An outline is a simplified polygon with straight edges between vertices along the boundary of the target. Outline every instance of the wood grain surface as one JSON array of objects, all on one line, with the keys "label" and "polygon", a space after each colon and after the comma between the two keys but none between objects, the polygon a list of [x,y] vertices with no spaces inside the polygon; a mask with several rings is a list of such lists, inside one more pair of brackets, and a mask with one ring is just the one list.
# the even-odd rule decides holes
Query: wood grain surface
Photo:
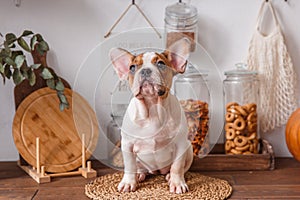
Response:
[{"label": "wood grain surface", "polygon": [[[259,171],[197,171],[206,176],[214,177],[226,180],[233,186],[233,195],[228,199],[232,200],[251,199],[267,199],[272,200],[277,199],[285,200],[289,199],[300,200],[300,180],[299,176],[300,166],[300,162],[298,162],[292,158],[276,158],[276,165],[275,170]],[[20,200],[28,199],[39,200],[54,200],[88,200],[84,193],[86,184],[96,178],[86,179],[81,176],[58,178],[53,178],[50,183],[40,184],[37,183],[23,171],[18,167],[16,162],[0,162],[0,199],[7,200],[7,199]],[[116,172],[117,171],[105,166],[98,161],[94,161],[92,165],[97,171],[98,176]]]},{"label": "wood grain surface", "polygon": [[[32,86],[30,85],[28,80],[27,79],[23,80],[20,84],[16,85],[14,89],[14,93],[15,109],[17,110],[18,107],[25,98],[33,92],[37,90],[42,88],[47,87],[46,80],[43,79],[40,74],[42,73],[42,68],[39,68],[34,70],[34,71],[36,78],[36,83]],[[34,63],[35,64],[42,64],[42,65],[52,69],[52,68],[47,65],[47,52],[42,55],[39,54],[36,49],[31,52]],[[70,85],[65,79],[61,77],[61,81],[62,81],[65,87],[71,89]],[[28,165],[28,163],[23,159],[21,155],[19,155],[21,165]]]},{"label": "wood grain surface", "polygon": [[91,156],[94,149],[95,149],[98,138],[99,131],[96,116],[86,100],[75,92],[73,92],[69,89],[65,89],[65,94],[70,104],[70,108],[61,112],[59,109],[59,101],[57,97],[56,91],[48,88],[42,88],[32,93],[22,101],[16,112],[13,123],[13,135],[15,144],[22,157],[31,165],[36,167],[36,138],[39,137],[40,145],[40,158],[41,166],[44,165],[47,172],[64,172],[76,169],[81,166],[81,150],[82,146],[81,139],[82,134],[85,134],[85,139],[86,155],[87,159]]}]

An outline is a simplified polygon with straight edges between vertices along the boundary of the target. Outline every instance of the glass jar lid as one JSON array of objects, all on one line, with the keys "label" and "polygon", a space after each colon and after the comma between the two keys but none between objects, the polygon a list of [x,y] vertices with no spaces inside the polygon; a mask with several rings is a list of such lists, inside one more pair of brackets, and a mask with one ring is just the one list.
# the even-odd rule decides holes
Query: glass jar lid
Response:
[{"label": "glass jar lid", "polygon": [[177,3],[166,7],[165,12],[165,23],[166,23],[172,26],[181,27],[185,27],[194,25],[197,21],[198,16],[197,15],[197,8],[189,4],[188,4],[180,2]]},{"label": "glass jar lid", "polygon": [[185,72],[183,74],[179,74],[175,77],[177,77],[176,81],[197,81],[201,80],[205,82],[206,82],[206,78],[208,75],[208,71],[206,70],[199,70],[194,67],[191,63],[187,63],[187,66]]},{"label": "glass jar lid", "polygon": [[247,65],[244,63],[239,63],[235,64],[236,69],[232,70],[226,71],[223,73],[227,76],[251,76],[255,75],[254,76],[258,74],[258,72],[253,70],[247,70]]}]

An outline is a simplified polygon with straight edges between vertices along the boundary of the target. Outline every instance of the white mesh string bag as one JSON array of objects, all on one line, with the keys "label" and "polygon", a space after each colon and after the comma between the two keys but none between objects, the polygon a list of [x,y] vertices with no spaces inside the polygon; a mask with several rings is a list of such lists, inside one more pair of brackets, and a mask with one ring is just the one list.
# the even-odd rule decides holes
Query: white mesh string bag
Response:
[{"label": "white mesh string bag", "polygon": [[[284,38],[273,8],[270,1],[266,2],[264,1],[260,9],[257,21],[256,29],[250,42],[247,61],[248,65],[248,69],[258,71],[260,83],[260,127],[263,132],[267,132],[272,130],[276,127],[279,127],[285,124],[293,111],[297,108],[296,89],[296,74],[289,54],[285,45]],[[264,35],[260,30],[261,21],[266,11],[264,8],[266,4],[271,12],[275,27],[273,31],[267,35]]]}]

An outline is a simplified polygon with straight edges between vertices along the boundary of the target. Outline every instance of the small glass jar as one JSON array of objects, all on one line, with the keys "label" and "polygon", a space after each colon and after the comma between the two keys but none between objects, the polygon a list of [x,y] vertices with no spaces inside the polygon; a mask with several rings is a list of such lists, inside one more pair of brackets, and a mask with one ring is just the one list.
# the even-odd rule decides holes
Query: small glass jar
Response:
[{"label": "small glass jar", "polygon": [[130,101],[132,94],[128,85],[127,81],[119,81],[114,89],[111,93],[111,119],[109,123],[107,125],[107,139],[108,139],[107,143],[108,147],[107,151],[108,153],[108,157],[107,159],[110,164],[114,167],[118,168],[123,166],[122,156],[120,147],[121,141],[121,130],[123,119]]},{"label": "small glass jar", "polygon": [[210,95],[208,90],[207,81],[208,73],[206,72],[196,70],[191,64],[188,64],[187,68],[185,73],[177,75],[174,84],[174,90],[175,94],[179,101],[185,113],[187,119],[189,138],[191,141],[193,148],[194,156],[203,155],[208,153],[209,149],[208,128],[209,130],[209,105]]},{"label": "small glass jar", "polygon": [[178,40],[184,37],[186,37],[190,39],[192,44],[191,47],[191,52],[194,52],[196,47],[197,39],[197,20],[198,22],[197,8],[189,4],[184,3],[180,1],[180,2],[177,3],[166,7],[165,12],[165,34],[166,48],[167,48],[172,44]]},{"label": "small glass jar", "polygon": [[123,117],[119,116],[115,116],[111,115],[111,121],[108,123],[107,128],[107,139],[108,139],[107,143],[108,147],[107,151],[108,153],[107,160],[112,167],[120,168],[124,166],[123,165],[121,150],[121,129],[120,125],[122,124]]},{"label": "small glass jar", "polygon": [[259,150],[259,122],[258,118],[259,92],[259,86],[258,73],[255,71],[246,70],[246,65],[242,63],[236,64],[236,69],[230,71],[226,71],[225,74],[226,78],[223,82],[224,92],[224,103],[225,113],[224,111],[225,121],[224,131],[225,135],[225,154],[257,154]]}]

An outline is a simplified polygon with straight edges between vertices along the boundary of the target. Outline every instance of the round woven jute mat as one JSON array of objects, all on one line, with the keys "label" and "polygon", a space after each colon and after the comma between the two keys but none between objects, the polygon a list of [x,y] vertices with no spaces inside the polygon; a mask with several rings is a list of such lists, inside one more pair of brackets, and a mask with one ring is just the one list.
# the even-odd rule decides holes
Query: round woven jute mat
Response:
[{"label": "round woven jute mat", "polygon": [[89,183],[85,187],[85,194],[90,198],[94,200],[111,200],[115,199],[122,200],[145,199],[157,199],[161,200],[172,199],[172,200],[179,199],[196,199],[211,200],[215,199],[217,200],[226,199],[230,196],[232,192],[232,188],[227,181],[202,175],[198,173],[188,172],[185,176],[187,184],[189,188],[189,192],[182,194],[173,194],[169,192],[169,187],[167,181],[165,180],[165,176],[160,175],[152,176],[147,177],[145,181],[141,183],[139,183],[138,188],[135,192],[123,193],[118,192],[117,189],[118,184],[121,180],[123,175],[122,173],[117,173],[105,175],[97,178]]}]

